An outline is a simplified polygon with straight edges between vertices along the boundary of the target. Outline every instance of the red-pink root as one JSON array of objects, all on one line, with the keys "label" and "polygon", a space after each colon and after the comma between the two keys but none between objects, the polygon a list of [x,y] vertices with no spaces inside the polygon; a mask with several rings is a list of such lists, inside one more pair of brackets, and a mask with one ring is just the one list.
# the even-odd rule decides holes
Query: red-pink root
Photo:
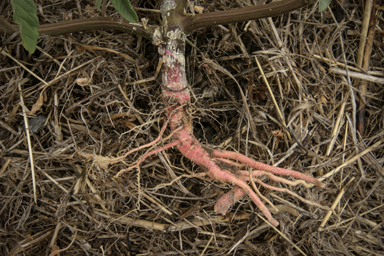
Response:
[{"label": "red-pink root", "polygon": [[245,191],[241,188],[239,186],[236,186],[219,198],[214,207],[215,212],[225,215],[226,213],[232,205],[242,198],[245,194]]},{"label": "red-pink root", "polygon": [[[182,154],[195,163],[206,168],[208,170],[208,174],[212,179],[228,183],[232,183],[243,189],[250,197],[257,207],[261,210],[264,215],[272,224],[276,226],[279,224],[272,216],[270,212],[262,202],[256,194],[249,186],[245,181],[238,178],[233,174],[227,170],[222,170],[209,155],[208,153],[201,145],[191,133],[188,129],[182,129],[175,135],[180,143],[177,147]],[[225,212],[225,209],[218,209],[219,212]],[[218,207],[225,206],[220,203]]]},{"label": "red-pink root", "polygon": [[[217,169],[215,170],[210,170],[209,173],[210,176],[217,177],[216,179],[221,181],[225,181],[228,183],[232,183],[236,185],[246,192],[259,209],[261,210],[264,215],[274,226],[278,226],[279,224],[272,216],[270,212],[257,195],[249,186],[244,180],[238,178],[234,175],[228,171],[224,170]],[[241,195],[237,189],[234,194],[232,199],[234,199]],[[223,207],[223,209],[218,209],[218,212],[225,212]],[[215,206],[215,210],[219,207],[220,205],[219,206]],[[223,178],[224,176],[225,180]],[[230,196],[232,195],[227,195]]]},{"label": "red-pink root", "polygon": [[217,160],[230,165],[235,167],[242,168],[246,167],[246,165],[238,162],[233,161],[228,159],[222,158],[216,158],[216,160]]},{"label": "red-pink root", "polygon": [[257,162],[250,158],[242,154],[230,151],[223,151],[215,150],[214,149],[213,154],[216,158],[229,158],[235,160],[236,160],[253,168],[258,170],[262,170],[270,172],[274,174],[288,176],[307,181],[308,182],[323,188],[326,184],[322,183],[315,178],[299,172],[287,169],[271,166],[263,163]]}]

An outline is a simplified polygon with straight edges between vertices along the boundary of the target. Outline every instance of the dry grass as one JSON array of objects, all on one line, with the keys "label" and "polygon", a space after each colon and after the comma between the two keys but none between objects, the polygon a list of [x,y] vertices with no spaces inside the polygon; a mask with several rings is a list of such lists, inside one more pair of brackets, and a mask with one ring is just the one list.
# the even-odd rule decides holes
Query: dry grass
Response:
[{"label": "dry grass", "polygon": [[[274,217],[281,223],[276,232],[258,216],[253,203],[246,197],[236,204],[225,218],[213,213],[214,202],[232,186],[195,178],[194,174],[203,171],[192,165],[175,150],[169,150],[152,157],[142,164],[140,170],[132,170],[116,180],[112,177],[120,170],[132,166],[145,149],[130,155],[122,162],[107,165],[108,157],[117,157],[156,138],[163,121],[163,105],[160,100],[159,79],[148,79],[144,84],[134,82],[155,76],[159,58],[156,48],[146,39],[110,31],[98,31],[51,37],[40,37],[36,53],[31,56],[22,48],[19,37],[7,41],[0,57],[0,255],[59,255],[53,250],[61,250],[60,255],[227,255],[367,255],[383,255],[384,178],[384,88],[380,81],[384,78],[383,7],[377,10],[377,25],[367,72],[357,67],[356,62],[363,17],[362,2],[344,1],[343,8],[333,3],[330,10],[318,15],[316,6],[279,17],[201,30],[190,35],[186,53],[189,80],[195,100],[193,116],[196,134],[208,147],[235,150],[267,163],[297,170],[317,177],[327,184],[326,188],[290,188],[306,199],[334,209],[334,213],[305,204],[288,194],[260,189],[261,193],[278,206],[281,212]],[[59,2],[38,1],[41,7],[39,14],[41,23],[49,23],[64,19],[94,16],[92,1],[65,1]],[[372,79],[367,83],[365,128],[363,136],[356,130],[357,114],[362,98],[358,89],[363,74]],[[253,1],[201,1],[200,5],[207,11],[235,8]],[[224,71],[228,70],[238,81],[245,95],[253,120],[248,119],[237,84]],[[0,1],[0,15],[10,21],[11,7],[8,1]],[[138,15],[149,18],[149,24],[158,24],[158,13],[141,10]],[[132,5],[152,9],[160,7],[138,0]],[[43,104],[33,115],[32,106],[38,101]],[[34,202],[33,175],[36,181],[36,203]],[[34,171],[32,175],[30,152],[33,152]],[[109,5],[106,15],[117,15]],[[25,131],[25,116],[29,124],[29,136]],[[357,78],[349,74],[357,71]]]}]

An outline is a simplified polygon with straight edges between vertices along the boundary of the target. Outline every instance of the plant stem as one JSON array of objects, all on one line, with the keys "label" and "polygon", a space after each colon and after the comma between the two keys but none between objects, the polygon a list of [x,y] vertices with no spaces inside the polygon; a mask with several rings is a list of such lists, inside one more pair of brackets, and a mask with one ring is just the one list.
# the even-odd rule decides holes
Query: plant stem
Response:
[{"label": "plant stem", "polygon": [[2,35],[5,31],[7,35],[10,35],[14,33],[15,32],[19,31],[18,27],[17,25],[13,25],[9,23],[3,18],[0,15],[0,33],[2,33]]},{"label": "plant stem", "polygon": [[[148,38],[152,39],[152,34],[155,29],[152,25],[145,28],[141,24],[135,23],[131,23],[122,18],[108,17],[94,17],[96,18],[78,19],[68,21],[64,21],[56,23],[40,25],[38,31],[40,35],[48,35],[52,36],[78,32],[83,31],[87,31],[99,29],[111,29],[124,32],[128,32]],[[8,22],[4,19],[0,17],[0,33],[5,33],[8,35],[20,30],[17,25],[13,25]]]},{"label": "plant stem", "polygon": [[194,16],[184,16],[181,23],[181,26],[186,34],[188,34],[193,31],[197,29],[205,27],[209,27],[213,25],[223,25],[231,23],[242,22],[263,18],[276,16],[291,12],[295,10],[299,9],[309,4],[309,2],[305,0],[282,0],[284,1],[273,2],[269,4],[229,10],[227,11],[217,11],[212,13],[208,13],[198,14]]},{"label": "plant stem", "polygon": [[[248,186],[246,182],[236,177],[230,172],[219,167],[214,160],[193,135],[192,119],[189,114],[190,102],[190,92],[187,83],[185,68],[185,40],[186,36],[178,24],[181,6],[176,4],[184,1],[164,0],[161,7],[161,10],[164,21],[165,27],[163,38],[163,44],[159,46],[159,52],[163,57],[162,80],[162,96],[166,105],[168,105],[166,113],[170,123],[171,130],[173,131],[181,127],[183,128],[172,137],[178,142],[177,148],[184,156],[196,164],[207,170],[207,173],[212,179],[234,184],[240,187],[250,196],[253,201],[273,225],[277,226],[278,222],[273,218],[271,214],[253,190]],[[223,204],[219,205],[220,212],[225,212],[221,208],[227,209],[226,205],[234,203],[221,200]]]}]

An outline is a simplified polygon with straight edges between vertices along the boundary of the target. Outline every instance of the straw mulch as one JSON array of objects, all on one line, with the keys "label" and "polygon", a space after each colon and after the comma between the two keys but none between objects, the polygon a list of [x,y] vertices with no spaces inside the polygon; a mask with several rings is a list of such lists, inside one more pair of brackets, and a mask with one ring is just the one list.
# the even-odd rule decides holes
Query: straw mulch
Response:
[{"label": "straw mulch", "polygon": [[[118,171],[133,165],[146,150],[141,150],[119,161],[113,159],[156,138],[163,123],[164,105],[161,101],[160,76],[155,77],[159,59],[156,47],[147,39],[109,30],[105,30],[39,38],[37,51],[31,56],[23,49],[20,38],[1,35],[2,49],[0,58],[0,255],[384,255],[384,190],[384,133],[383,6],[376,6],[373,38],[364,42],[373,52],[366,51],[363,58],[368,64],[367,69],[357,62],[364,15],[363,1],[332,2],[330,9],[319,15],[316,5],[278,17],[198,30],[190,35],[186,51],[187,73],[193,96],[193,118],[196,136],[209,148],[238,151],[262,162],[296,170],[315,176],[327,184],[325,188],[291,187],[265,179],[267,183],[294,191],[310,202],[321,204],[324,208],[303,202],[289,194],[260,188],[260,192],[282,211],[274,216],[280,223],[276,230],[263,220],[261,214],[247,196],[233,206],[227,216],[216,215],[212,209],[217,199],[233,185],[194,178],[193,174],[204,170],[192,164],[176,150],[172,149],[149,158],[140,166],[116,179],[112,178]],[[94,1],[37,1],[40,24],[54,23],[61,20],[101,16],[94,8]],[[133,0],[133,6],[140,7],[139,16],[148,18],[149,24],[160,24],[159,2]],[[251,1],[215,1],[195,1],[206,13],[255,4]],[[0,3],[0,15],[11,23],[12,17],[11,3],[7,0]],[[239,83],[248,103],[253,119],[249,119],[244,109],[239,88],[234,79]],[[360,107],[366,102],[362,135],[358,130]],[[107,16],[119,16],[109,3],[106,10]],[[335,208],[329,215],[326,206]],[[34,174],[30,171],[33,158]],[[28,119],[29,133],[25,132]]]}]

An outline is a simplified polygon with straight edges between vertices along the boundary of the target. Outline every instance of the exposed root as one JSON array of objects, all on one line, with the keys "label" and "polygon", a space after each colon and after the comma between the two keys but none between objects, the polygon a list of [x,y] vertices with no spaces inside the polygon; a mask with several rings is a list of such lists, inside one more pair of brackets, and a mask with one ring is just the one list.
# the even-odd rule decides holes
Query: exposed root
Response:
[{"label": "exposed root", "polygon": [[289,189],[283,188],[278,188],[267,184],[256,178],[253,179],[253,180],[258,183],[262,185],[262,186],[271,190],[288,193],[289,194],[297,198],[303,202],[309,205],[315,206],[326,210],[330,210],[330,208],[311,201],[305,199],[294,192],[290,191]]},{"label": "exposed root", "polygon": [[[304,187],[309,188],[312,186],[308,184],[305,181],[301,180],[297,180],[293,181],[280,177],[279,177],[267,171],[263,171],[257,170],[251,172],[253,177],[256,177],[264,175],[268,176],[271,180],[282,183],[292,186],[296,186],[300,184],[302,184]],[[236,173],[240,175],[240,177],[242,177],[248,180],[250,180],[249,177],[249,172],[247,171],[237,171]]]},{"label": "exposed root", "polygon": [[176,140],[176,141],[171,142],[159,148],[153,150],[145,154],[138,160],[136,164],[126,169],[123,169],[118,172],[115,176],[115,178],[117,178],[123,173],[135,168],[138,168],[141,163],[148,157],[152,155],[168,149],[177,145],[180,144],[180,141]]},{"label": "exposed root", "polygon": [[[142,149],[155,145],[160,141],[162,136],[166,129],[168,124],[168,122],[165,122],[159,133],[159,135],[155,140],[151,142],[136,148],[129,151],[122,156],[115,158],[115,160],[120,160],[125,158],[129,155]],[[175,133],[182,129],[182,127],[180,127],[172,131],[170,135],[163,139],[163,141],[166,141],[170,139]]]},{"label": "exposed root", "polygon": [[256,185],[252,177],[252,171],[247,172],[249,173],[249,179],[250,179],[253,190],[257,193],[259,197],[268,203],[274,210],[278,211],[277,209],[269,199],[262,195],[256,186]]},{"label": "exposed root", "polygon": [[245,194],[245,191],[241,188],[237,186],[234,186],[233,188],[218,199],[214,207],[215,212],[225,215],[226,213],[232,205],[242,198]]},{"label": "exposed root", "polygon": [[244,164],[240,163],[227,159],[223,158],[216,158],[216,160],[218,160],[224,163],[234,166],[234,167],[243,168],[248,167]]},{"label": "exposed root", "polygon": [[257,162],[250,158],[246,156],[239,153],[228,151],[223,151],[215,150],[214,149],[213,154],[216,158],[228,158],[239,161],[242,163],[247,165],[257,170],[262,170],[270,172],[274,174],[288,176],[307,181],[308,182],[323,188],[326,184],[322,183],[315,178],[299,172],[287,169],[271,166],[263,163]]},{"label": "exposed root", "polygon": [[[294,186],[301,184],[307,187],[309,186],[303,179],[316,185],[323,186],[323,184],[312,177],[295,171],[279,168],[260,163],[238,153],[226,151],[221,152],[216,150],[213,153],[214,157],[212,158],[191,133],[191,127],[182,126],[174,130],[166,139],[168,139],[172,136],[175,140],[161,147],[144,154],[135,164],[127,169],[122,170],[114,177],[117,177],[123,173],[139,166],[147,157],[172,147],[176,146],[183,155],[198,165],[205,167],[208,171],[207,173],[194,176],[199,177],[208,176],[212,179],[236,185],[233,189],[221,197],[215,205],[215,211],[219,213],[225,214],[231,206],[245,194],[248,194],[252,200],[263,213],[270,222],[275,226],[279,225],[278,221],[273,218],[270,212],[259,197],[268,202],[273,207],[272,203],[260,193],[254,183],[256,182],[269,189],[288,193],[311,205],[328,209],[328,208],[312,202],[301,197],[295,193],[287,189],[274,187],[266,184],[256,177],[266,175],[272,180]],[[218,160],[238,168],[246,166],[263,170],[256,170],[246,171],[238,170],[235,174],[220,167],[216,162]],[[289,176],[302,179],[302,180],[291,181],[281,177],[275,176],[274,174]],[[153,145],[161,138],[157,138],[155,141],[144,146]],[[250,180],[253,185],[253,189],[245,182]],[[227,158],[240,161],[242,163],[237,163]]]},{"label": "exposed root", "polygon": [[[232,183],[236,185],[246,192],[259,209],[263,212],[264,216],[275,226],[279,225],[278,221],[273,218],[270,212],[262,202],[259,197],[250,187],[245,181],[237,177],[228,171],[217,169],[219,170],[213,170],[215,171],[210,170],[209,173],[213,173],[212,175],[218,180],[224,180],[221,178],[226,176],[227,180],[228,183]],[[222,207],[226,208],[227,203],[228,204],[233,204],[233,199],[229,197],[230,202],[225,202],[226,197],[221,197],[222,201],[221,203],[223,204],[216,204],[215,207],[215,211],[219,212],[223,212],[224,209],[220,209],[220,207]]]}]

